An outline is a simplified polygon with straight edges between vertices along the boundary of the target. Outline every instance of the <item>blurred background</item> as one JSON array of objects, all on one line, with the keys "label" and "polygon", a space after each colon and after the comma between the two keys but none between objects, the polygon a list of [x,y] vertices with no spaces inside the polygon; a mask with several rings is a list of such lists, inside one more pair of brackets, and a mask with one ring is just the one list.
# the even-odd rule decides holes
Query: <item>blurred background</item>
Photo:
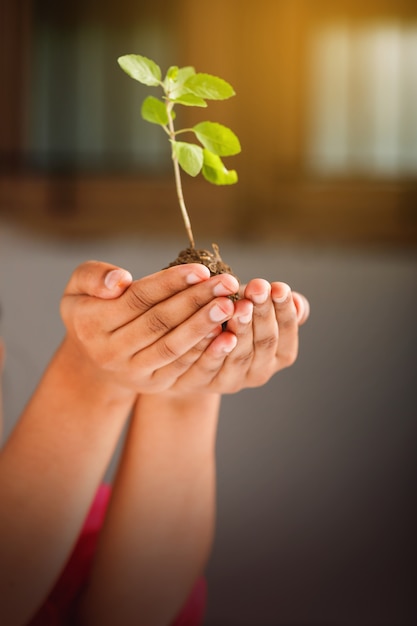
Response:
[{"label": "blurred background", "polygon": [[210,594],[206,626],[283,626],[291,625],[408,626],[417,623],[415,528],[417,327],[417,6],[414,0],[211,0],[210,5],[191,1],[91,0],[61,4],[48,0],[0,0],[0,294],[3,312],[2,331],[8,346],[5,405],[9,433],[64,332],[59,317],[59,297],[74,266],[91,257],[126,266],[137,278],[165,266],[187,244],[177,205],[165,136],[161,130],[140,120],[140,105],[148,90],[126,76],[115,62],[121,54],[136,53],[155,59],[165,71],[170,65],[194,65],[196,70],[219,75],[232,83],[238,95],[229,101],[210,103],[208,110],[181,110],[181,124],[210,118],[230,126],[241,139],[243,153],[226,161],[239,172],[239,185],[216,189],[200,178],[184,180],[184,189],[198,247],[218,242],[225,258],[244,281],[255,276],[283,280],[310,297],[313,315],[301,333],[300,356],[295,366],[277,375],[266,387],[224,398],[218,441],[218,527],[208,571]]}]

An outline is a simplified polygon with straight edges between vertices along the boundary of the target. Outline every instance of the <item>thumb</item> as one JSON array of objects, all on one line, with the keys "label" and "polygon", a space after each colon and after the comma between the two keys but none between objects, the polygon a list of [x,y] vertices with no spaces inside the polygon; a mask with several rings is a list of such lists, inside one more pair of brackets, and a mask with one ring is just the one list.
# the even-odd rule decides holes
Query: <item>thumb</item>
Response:
[{"label": "thumb", "polygon": [[131,274],[126,270],[111,264],[92,260],[84,263],[77,267],[72,274],[65,290],[64,295],[84,295],[107,299],[115,298],[121,295],[131,283],[133,279]]}]

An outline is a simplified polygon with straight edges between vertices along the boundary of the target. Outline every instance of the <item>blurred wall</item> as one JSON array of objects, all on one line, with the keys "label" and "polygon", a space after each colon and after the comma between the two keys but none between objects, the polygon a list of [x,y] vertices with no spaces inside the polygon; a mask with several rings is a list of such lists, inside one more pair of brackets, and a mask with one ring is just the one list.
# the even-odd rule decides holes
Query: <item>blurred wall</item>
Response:
[{"label": "blurred wall", "polygon": [[[415,586],[415,452],[417,440],[416,359],[417,254],[411,251],[376,252],[308,246],[240,245],[234,240],[219,241],[224,255],[244,281],[254,276],[285,280],[309,297],[312,307],[311,319],[301,332],[300,356],[294,367],[280,373],[263,388],[224,397],[218,440],[218,519],[216,541],[208,569],[209,591],[207,626],[285,626],[292,625],[409,626],[417,622]],[[9,431],[30,395],[63,333],[58,310],[60,295],[73,268],[87,258],[100,258],[129,268],[136,277],[155,271],[176,255],[183,242],[139,237],[75,241],[33,236],[3,222],[0,232],[0,291],[4,316],[2,329],[8,348],[5,382],[5,410]]]}]

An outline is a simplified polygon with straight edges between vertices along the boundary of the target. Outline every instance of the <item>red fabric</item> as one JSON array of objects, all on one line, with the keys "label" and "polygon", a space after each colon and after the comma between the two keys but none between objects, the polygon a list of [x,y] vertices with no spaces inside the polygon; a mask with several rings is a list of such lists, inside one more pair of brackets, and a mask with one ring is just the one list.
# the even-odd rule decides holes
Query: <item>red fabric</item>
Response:
[{"label": "red fabric", "polygon": [[[77,542],[65,568],[58,580],[47,600],[27,626],[69,626],[75,623],[71,617],[77,598],[87,582],[99,535],[105,516],[111,492],[110,486],[102,484],[98,490]],[[199,626],[203,619],[205,611],[207,594],[207,587],[205,579],[201,578],[196,583],[185,605],[171,626]]]},{"label": "red fabric", "polygon": [[207,594],[207,581],[203,578],[197,579],[197,581],[186,603],[181,611],[174,621],[172,626],[197,626],[201,624],[203,620],[206,608]]}]

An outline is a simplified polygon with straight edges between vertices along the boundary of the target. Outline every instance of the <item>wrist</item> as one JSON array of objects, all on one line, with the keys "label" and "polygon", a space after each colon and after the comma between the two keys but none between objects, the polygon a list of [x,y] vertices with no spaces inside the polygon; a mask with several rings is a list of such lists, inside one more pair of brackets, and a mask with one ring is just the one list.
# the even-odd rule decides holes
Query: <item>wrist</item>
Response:
[{"label": "wrist", "polygon": [[88,393],[94,403],[107,404],[133,404],[137,395],[136,391],[123,384],[117,376],[113,373],[99,368],[78,345],[69,338],[65,337],[58,350],[55,356],[55,362],[54,369],[58,369],[61,373],[61,377],[64,376],[67,384],[74,389],[79,389],[80,393]]},{"label": "wrist", "polygon": [[165,407],[169,411],[171,415],[177,415],[181,416],[194,415],[198,412],[204,414],[213,415],[217,415],[220,407],[221,399],[221,394],[201,392],[181,393],[167,391],[154,394],[141,394],[141,403],[151,405],[156,408],[159,407],[162,411]]},{"label": "wrist", "polygon": [[139,397],[135,412],[135,419],[141,423],[141,429],[151,432],[156,431],[164,433],[164,438],[172,442],[180,440],[187,441],[193,441],[191,448],[187,445],[186,450],[213,449],[217,430],[221,396],[217,394],[196,393],[183,395],[163,394],[143,394]]}]

